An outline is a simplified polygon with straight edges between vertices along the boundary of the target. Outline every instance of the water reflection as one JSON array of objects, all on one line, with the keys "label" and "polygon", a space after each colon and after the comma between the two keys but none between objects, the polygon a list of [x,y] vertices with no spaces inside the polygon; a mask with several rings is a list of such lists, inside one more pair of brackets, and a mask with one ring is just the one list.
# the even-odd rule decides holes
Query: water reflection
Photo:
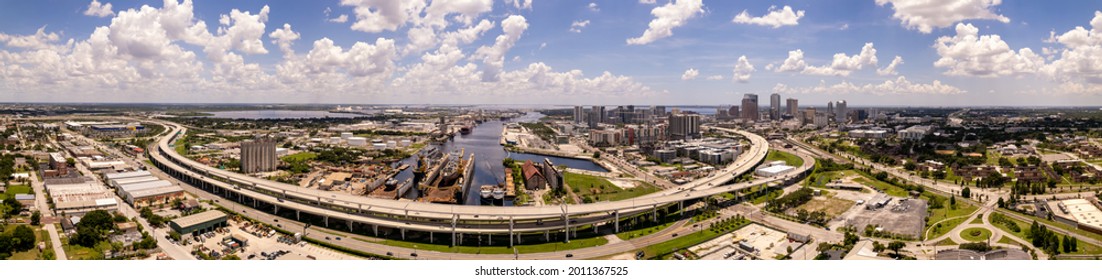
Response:
[{"label": "water reflection", "polygon": [[[475,153],[476,167],[473,173],[473,179],[472,183],[467,191],[468,195],[465,204],[472,205],[481,204],[478,194],[480,186],[489,184],[495,185],[503,181],[504,175],[503,159],[507,156],[522,162],[526,160],[541,161],[545,158],[549,159],[556,165],[564,165],[571,168],[594,171],[607,172],[608,170],[590,161],[586,160],[520,153],[509,153],[499,144],[500,136],[506,122],[495,120],[485,122],[474,128],[469,135],[457,135],[450,141],[436,147],[445,153],[457,150],[464,149],[466,153]],[[396,178],[400,183],[412,177],[412,171],[416,165],[417,158],[414,156],[400,161],[412,167],[397,174]],[[508,122],[532,122],[537,121],[545,115],[533,112],[523,115]],[[415,188],[407,194],[406,198],[414,198],[418,196]]]}]

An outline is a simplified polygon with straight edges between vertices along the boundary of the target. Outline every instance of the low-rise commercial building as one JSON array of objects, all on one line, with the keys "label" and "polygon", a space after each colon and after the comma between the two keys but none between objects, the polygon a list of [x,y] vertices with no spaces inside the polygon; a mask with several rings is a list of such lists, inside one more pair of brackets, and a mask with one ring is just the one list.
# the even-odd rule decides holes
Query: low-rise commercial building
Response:
[{"label": "low-rise commercial building", "polygon": [[182,235],[187,234],[208,232],[216,228],[226,226],[226,224],[228,217],[225,213],[215,210],[212,210],[178,218],[170,221],[169,224],[173,230]]},{"label": "low-rise commercial building", "polygon": [[782,165],[774,165],[757,169],[754,173],[758,176],[767,177],[772,177],[781,175],[785,174],[794,170],[795,168],[791,166],[780,164]]}]

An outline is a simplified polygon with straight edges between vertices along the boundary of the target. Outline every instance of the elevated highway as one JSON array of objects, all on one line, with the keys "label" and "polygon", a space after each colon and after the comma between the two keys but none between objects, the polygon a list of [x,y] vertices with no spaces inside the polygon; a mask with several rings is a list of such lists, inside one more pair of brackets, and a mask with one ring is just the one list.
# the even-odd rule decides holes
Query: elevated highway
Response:
[{"label": "elevated highway", "polygon": [[732,164],[711,176],[697,180],[677,189],[671,189],[633,199],[588,204],[528,207],[496,207],[440,204],[378,199],[302,188],[298,186],[266,180],[207,166],[176,153],[172,143],[188,129],[173,123],[159,122],[171,132],[156,143],[149,153],[150,160],[166,173],[204,190],[265,211],[293,211],[296,219],[302,220],[303,213],[322,220],[322,226],[340,225],[348,229],[370,227],[377,235],[380,228],[397,230],[404,239],[407,231],[451,234],[453,243],[464,234],[508,234],[512,242],[513,235],[563,233],[567,240],[581,226],[608,226],[619,232],[620,219],[642,215],[657,219],[659,211],[668,211],[673,207],[682,208],[685,202],[723,193],[737,191],[758,185],[785,181],[798,174],[809,172],[814,164],[814,159],[805,159],[804,164],[788,175],[769,178],[757,178],[752,181],[726,185],[726,183],[749,171],[766,157],[769,143],[761,136],[739,130],[721,129],[728,132],[741,134],[752,142],[751,147]]}]

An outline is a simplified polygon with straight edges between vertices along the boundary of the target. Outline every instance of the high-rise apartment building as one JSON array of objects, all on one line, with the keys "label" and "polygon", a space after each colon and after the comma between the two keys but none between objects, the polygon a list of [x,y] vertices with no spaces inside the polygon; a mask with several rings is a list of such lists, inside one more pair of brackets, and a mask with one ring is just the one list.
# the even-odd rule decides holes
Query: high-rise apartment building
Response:
[{"label": "high-rise apartment building", "polygon": [[731,118],[740,118],[740,107],[738,106],[730,106],[728,109],[728,116]]},{"label": "high-rise apartment building", "polygon": [[574,120],[574,123],[585,123],[586,116],[584,108],[581,106],[574,106],[573,116]]},{"label": "high-rise apartment building", "polygon": [[605,110],[604,106],[592,106],[589,112],[589,116],[587,122],[589,128],[594,128],[598,127],[598,124],[604,122]]},{"label": "high-rise apartment building", "polygon": [[758,96],[755,94],[745,94],[741,102],[741,116],[744,121],[751,122],[756,122],[760,116],[758,112]]},{"label": "high-rise apartment building", "polygon": [[274,140],[266,137],[262,137],[254,140],[241,143],[240,148],[240,155],[241,171],[244,173],[266,172],[275,170],[278,164],[278,158],[276,152],[276,144]]},{"label": "high-rise apartment building", "polygon": [[834,109],[835,117],[835,122],[839,124],[839,125],[847,123],[848,114],[847,107],[847,102],[844,100],[840,100],[835,103],[835,111]]},{"label": "high-rise apartment building", "polygon": [[774,93],[770,95],[770,109],[769,113],[770,115],[770,120],[780,120],[781,116],[781,97],[779,93]]},{"label": "high-rise apartment building", "polygon": [[798,100],[793,98],[788,98],[786,101],[786,110],[787,114],[794,118],[799,118]]},{"label": "high-rise apartment building", "polygon": [[690,139],[697,138],[700,134],[701,116],[694,114],[678,114],[674,115],[671,115],[669,119],[669,132],[670,138],[674,140],[685,139]]}]

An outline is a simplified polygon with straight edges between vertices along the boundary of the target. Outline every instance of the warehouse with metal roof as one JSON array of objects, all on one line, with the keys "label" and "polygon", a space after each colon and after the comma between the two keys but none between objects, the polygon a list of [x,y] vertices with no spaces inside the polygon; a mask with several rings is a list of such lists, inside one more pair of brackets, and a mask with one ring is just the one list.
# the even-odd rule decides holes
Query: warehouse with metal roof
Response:
[{"label": "warehouse with metal roof", "polygon": [[201,233],[209,231],[219,227],[223,227],[227,225],[228,216],[223,212],[216,210],[212,210],[178,218],[170,221],[169,226],[175,231],[180,234]]}]

